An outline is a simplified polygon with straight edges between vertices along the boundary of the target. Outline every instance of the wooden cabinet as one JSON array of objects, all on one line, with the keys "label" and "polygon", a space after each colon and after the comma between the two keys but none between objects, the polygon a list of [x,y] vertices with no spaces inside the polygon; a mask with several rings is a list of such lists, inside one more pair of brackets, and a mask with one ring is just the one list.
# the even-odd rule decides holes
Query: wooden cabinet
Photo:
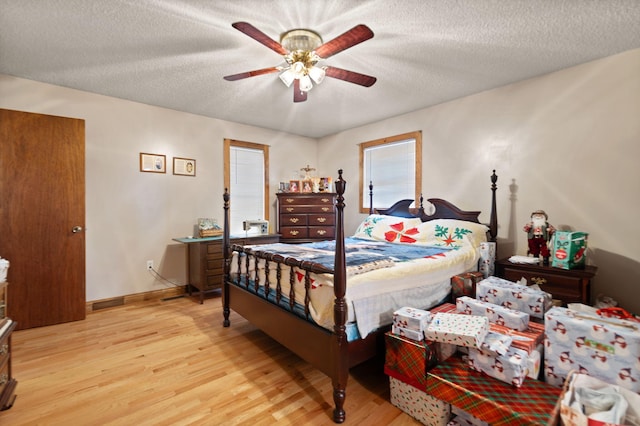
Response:
[{"label": "wooden cabinet", "polygon": [[538,284],[542,290],[552,294],[553,298],[561,300],[565,306],[568,303],[579,303],[590,304],[590,298],[591,280],[595,275],[597,271],[597,267],[593,266],[587,266],[583,269],[577,269],[567,270],[549,266],[511,263],[508,259],[497,260],[495,264],[497,276],[513,281],[517,281],[524,277],[529,284]]},{"label": "wooden cabinet", "polygon": [[[187,244],[187,278],[189,295],[191,295],[193,287],[198,290],[201,304],[204,300],[204,293],[210,291],[222,288],[224,275],[223,262],[223,252],[222,237],[218,237],[202,238],[174,238],[175,241]],[[268,235],[257,235],[245,237],[235,237],[231,238],[231,243],[244,245],[255,244],[267,244],[279,242],[280,236],[276,234]]]},{"label": "wooden cabinet", "polygon": [[7,292],[8,282],[1,282],[0,285],[0,410],[5,410],[11,408],[15,399],[15,389],[17,385],[17,381],[12,377],[11,360],[11,335],[17,324],[6,316],[7,296]]},{"label": "wooden cabinet", "polygon": [[278,231],[281,235],[281,242],[307,242],[335,239],[335,205],[336,193],[278,193]]}]

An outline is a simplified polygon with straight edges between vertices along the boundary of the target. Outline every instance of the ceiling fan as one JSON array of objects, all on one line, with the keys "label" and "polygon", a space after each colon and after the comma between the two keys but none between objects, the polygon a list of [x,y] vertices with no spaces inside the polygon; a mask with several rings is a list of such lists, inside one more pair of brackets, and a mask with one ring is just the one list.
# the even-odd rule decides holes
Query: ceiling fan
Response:
[{"label": "ceiling fan", "polygon": [[232,26],[250,37],[283,56],[285,62],[281,65],[225,76],[224,80],[233,81],[271,73],[280,72],[279,77],[288,88],[293,84],[294,102],[302,102],[307,100],[307,92],[313,88],[312,80],[317,84],[321,83],[325,76],[334,78],[367,87],[371,86],[376,82],[376,78],[371,76],[322,64],[322,61],[338,53],[373,37],[373,32],[365,25],[358,25],[339,36],[323,44],[321,36],[314,31],[306,29],[296,29],[288,31],[282,34],[279,43],[252,25],[246,22],[235,22]]}]

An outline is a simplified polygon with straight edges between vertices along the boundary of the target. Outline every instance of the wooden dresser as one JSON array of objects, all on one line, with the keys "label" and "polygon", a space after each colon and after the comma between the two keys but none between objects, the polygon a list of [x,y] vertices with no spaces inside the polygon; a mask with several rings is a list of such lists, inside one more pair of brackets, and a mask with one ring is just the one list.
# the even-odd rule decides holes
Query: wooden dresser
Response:
[{"label": "wooden dresser", "polygon": [[[190,296],[193,288],[197,289],[200,297],[200,303],[203,303],[205,291],[206,292],[222,288],[224,275],[223,264],[223,253],[222,236],[217,237],[199,238],[175,238],[172,240],[187,244],[187,288]],[[252,244],[267,244],[279,242],[280,236],[276,234],[270,234],[268,235],[252,235],[245,237],[239,237],[235,236],[230,239],[231,244],[249,245]]]},{"label": "wooden dresser", "polygon": [[307,242],[335,239],[335,207],[336,193],[278,193],[278,231],[281,235],[281,242]]},{"label": "wooden dresser", "polygon": [[11,360],[11,335],[17,324],[6,316],[7,308],[7,292],[8,282],[0,282],[0,410],[5,410],[11,408],[15,399],[15,389],[17,385],[17,381],[12,377]]},{"label": "wooden dresser", "polygon": [[530,285],[534,284],[538,284],[541,289],[551,294],[554,299],[558,299],[562,301],[563,305],[576,302],[586,304],[590,304],[591,292],[591,280],[595,275],[597,271],[597,267],[593,266],[587,266],[583,269],[577,269],[567,270],[555,267],[532,264],[522,264],[512,263],[507,259],[502,259],[495,262],[496,276],[512,281],[517,281],[524,277]]}]

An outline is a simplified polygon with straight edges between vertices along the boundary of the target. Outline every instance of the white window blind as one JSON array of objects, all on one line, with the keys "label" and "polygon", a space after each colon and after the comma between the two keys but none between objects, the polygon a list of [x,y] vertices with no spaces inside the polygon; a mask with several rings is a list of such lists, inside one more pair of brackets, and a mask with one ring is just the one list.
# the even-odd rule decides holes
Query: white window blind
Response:
[{"label": "white window blind", "polygon": [[385,208],[390,206],[395,202],[401,199],[415,199],[416,165],[416,140],[412,138],[395,142],[368,147],[364,149],[363,178],[363,207],[369,209],[369,183],[373,182],[373,200],[374,208]]},{"label": "white window blind", "polygon": [[[230,189],[231,198],[230,211],[230,234],[237,234],[244,233],[242,226],[244,220],[263,219],[265,209],[264,202],[265,196],[264,191],[265,185],[264,178],[265,174],[264,169],[265,160],[263,150],[232,146],[230,146]],[[257,233],[257,229],[253,228],[251,233]]]}]

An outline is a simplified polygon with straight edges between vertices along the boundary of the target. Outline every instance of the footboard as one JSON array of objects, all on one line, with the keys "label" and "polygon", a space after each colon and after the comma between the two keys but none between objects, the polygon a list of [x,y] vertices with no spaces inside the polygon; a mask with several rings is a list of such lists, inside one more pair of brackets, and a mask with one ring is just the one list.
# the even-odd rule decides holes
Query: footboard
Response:
[{"label": "footboard", "polygon": [[[310,321],[310,305],[311,273],[334,275],[334,271],[320,264],[283,256],[275,253],[258,250],[239,245],[231,245],[231,261],[228,279],[229,284],[236,285],[261,297]],[[297,285],[298,279],[297,274],[303,274],[304,288],[299,290]],[[301,298],[298,290],[303,292],[305,296]],[[288,287],[288,291],[283,292],[283,287]],[[288,286],[283,286],[283,280],[287,282]],[[302,303],[295,303],[298,299],[302,299]],[[275,272],[275,282],[271,281]]]}]

